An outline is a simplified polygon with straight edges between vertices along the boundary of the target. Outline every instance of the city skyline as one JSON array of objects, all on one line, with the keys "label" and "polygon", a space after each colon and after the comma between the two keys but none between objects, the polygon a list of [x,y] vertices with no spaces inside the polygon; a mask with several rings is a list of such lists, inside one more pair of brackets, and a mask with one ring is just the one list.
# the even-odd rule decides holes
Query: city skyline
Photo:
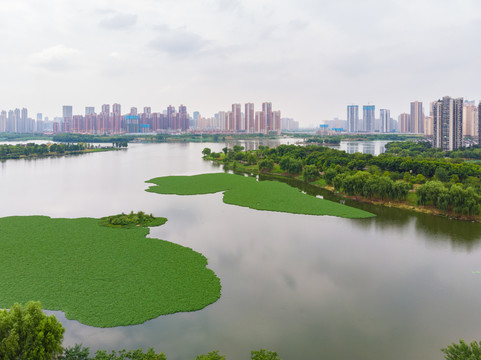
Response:
[{"label": "city skyline", "polygon": [[[6,0],[1,7],[0,44],[4,55],[0,60],[0,78],[5,85],[0,94],[0,108],[29,108],[34,113],[41,112],[50,117],[60,116],[58,104],[70,104],[77,110],[100,99],[111,104],[116,102],[131,106],[161,103],[186,104],[204,114],[215,114],[219,103],[236,103],[240,99],[259,104],[266,98],[282,107],[284,115],[300,121],[302,126],[315,125],[322,119],[331,119],[345,113],[345,103],[367,104],[372,102],[396,115],[405,112],[405,105],[414,99],[427,104],[431,99],[453,94],[467,98],[481,98],[481,91],[475,81],[481,74],[477,61],[480,50],[476,47],[481,4],[473,0],[447,1],[420,0],[416,2],[382,1],[357,2],[350,0],[326,3],[308,0],[290,1],[210,0],[203,2],[188,1],[183,2],[144,0],[137,2],[120,1],[113,3],[105,0],[59,3],[49,0],[40,5],[32,0]],[[450,51],[446,51],[446,43],[452,44]],[[440,81],[440,74],[449,74]]]},{"label": "city skyline", "polygon": [[185,105],[178,105],[178,112],[175,106],[170,105],[161,112],[153,112],[150,106],[143,107],[143,112],[139,111],[137,107],[131,107],[130,112],[122,111],[122,105],[118,103],[101,105],[101,110],[97,113],[94,106],[85,106],[84,114],[75,113],[72,105],[62,105],[62,117],[44,118],[42,113],[37,113],[36,120],[28,116],[28,108],[0,111],[0,132],[21,133],[43,132],[64,133],[112,134],[166,132],[211,131],[234,133],[238,132],[267,134],[273,132],[280,134],[281,130],[298,130],[298,123],[290,118],[281,118],[281,110],[273,110],[271,102],[263,102],[260,111],[255,111],[255,103],[245,103],[245,113],[243,113],[241,104],[232,104],[232,111],[218,111],[213,117],[205,118],[196,110],[191,117]]}]

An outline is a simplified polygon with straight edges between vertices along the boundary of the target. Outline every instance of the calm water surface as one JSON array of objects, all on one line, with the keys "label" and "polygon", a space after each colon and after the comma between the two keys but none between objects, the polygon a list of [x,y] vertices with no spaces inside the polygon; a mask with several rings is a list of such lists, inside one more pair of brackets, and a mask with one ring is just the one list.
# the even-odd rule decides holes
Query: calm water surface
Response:
[{"label": "calm water surface", "polygon": [[474,273],[481,270],[481,224],[454,221],[392,209],[358,205],[379,215],[372,219],[356,220],[255,211],[222,203],[222,194],[190,196],[161,195],[145,192],[147,185],[144,181],[154,177],[170,175],[186,175],[223,171],[200,157],[205,146],[219,152],[226,144],[187,144],[133,144],[125,151],[88,154],[81,156],[0,162],[0,216],[41,214],[56,217],[98,217],[125,212],[141,210],[170,219],[165,226],[151,229],[151,236],[184,245],[204,254],[222,282],[222,298],[201,311],[162,316],[137,326],[101,329],[66,320],[62,312],[54,312],[66,328],[65,346],[80,342],[94,350],[151,347],[164,352],[169,360],[193,359],[196,355],[217,349],[231,360],[249,359],[251,349],[266,348],[277,351],[283,360],[312,359],[394,359],[443,359],[440,348],[461,338],[469,341],[480,338],[481,330],[481,274]]}]

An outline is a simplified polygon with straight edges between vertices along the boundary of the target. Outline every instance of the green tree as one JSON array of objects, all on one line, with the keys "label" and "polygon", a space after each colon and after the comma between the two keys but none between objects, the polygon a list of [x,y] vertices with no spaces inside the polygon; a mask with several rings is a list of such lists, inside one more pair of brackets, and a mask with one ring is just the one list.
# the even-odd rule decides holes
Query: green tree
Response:
[{"label": "green tree", "polygon": [[263,159],[258,163],[259,171],[263,172],[267,172],[271,171],[274,167],[274,163],[273,160],[269,159]]},{"label": "green tree", "polygon": [[316,166],[314,165],[306,165],[303,171],[303,177],[305,182],[311,182],[315,180],[319,177],[319,172]]},{"label": "green tree", "polygon": [[91,360],[166,360],[165,354],[161,353],[156,353],[151,347],[145,354],[142,349],[132,350],[128,351],[124,350],[120,350],[119,352],[113,351],[109,354],[104,350],[98,350],[95,355],[95,357]]},{"label": "green tree", "polygon": [[247,161],[248,165],[253,165],[257,164],[257,156],[255,154],[251,153],[250,152],[247,156]]},{"label": "green tree", "polygon": [[17,360],[50,360],[58,355],[62,353],[62,342],[65,329],[57,320],[54,315],[48,316],[43,313],[40,302],[29,302],[24,306],[15,303],[10,310],[4,310],[0,311],[0,359]]},{"label": "green tree", "polygon": [[447,170],[443,167],[438,167],[435,171],[435,178],[440,181],[442,182],[446,182],[449,181],[449,174]]},{"label": "green tree", "polygon": [[276,352],[268,351],[264,349],[260,349],[262,350],[255,351],[251,351],[251,360],[281,360]]},{"label": "green tree", "polygon": [[445,355],[445,360],[481,360],[481,341],[479,344],[475,341],[473,341],[469,344],[466,344],[464,340],[460,340],[460,343],[458,344],[453,343],[446,348],[442,348],[441,350]]},{"label": "green tree", "polygon": [[89,349],[88,347],[84,347],[83,348],[81,344],[76,344],[72,347],[65,348],[62,355],[57,358],[60,360],[89,360]]},{"label": "green tree", "polygon": [[226,359],[225,355],[220,355],[218,350],[210,352],[208,354],[204,355],[200,355],[196,357],[196,360],[226,360]]},{"label": "green tree", "polygon": [[205,157],[210,155],[211,153],[211,149],[209,148],[204,148],[202,151],[202,153],[204,156]]},{"label": "green tree", "polygon": [[335,168],[328,168],[324,173],[324,177],[328,185],[332,185],[334,179],[337,175],[338,174]]},{"label": "green tree", "polygon": [[303,164],[302,166],[302,161],[293,157],[289,156],[283,156],[280,161],[279,164],[281,169],[286,171],[291,174],[299,174],[302,170]]}]

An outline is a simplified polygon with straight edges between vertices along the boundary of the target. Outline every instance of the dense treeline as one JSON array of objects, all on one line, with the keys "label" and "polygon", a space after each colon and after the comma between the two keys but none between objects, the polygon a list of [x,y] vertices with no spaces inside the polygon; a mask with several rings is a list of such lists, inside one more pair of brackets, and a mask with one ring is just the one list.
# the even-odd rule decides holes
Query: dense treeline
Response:
[{"label": "dense treeline", "polygon": [[41,144],[27,143],[28,144],[6,145],[0,145],[0,159],[13,159],[22,157],[43,156],[59,154],[71,153],[80,152],[85,150],[91,148],[91,146],[86,144],[81,143],[75,144],[53,144],[49,145],[45,144]]},{"label": "dense treeline", "polygon": [[287,132],[285,133],[291,137],[300,138],[305,138],[306,142],[329,143],[337,143],[342,140],[359,141],[387,140],[390,141],[403,141],[422,138],[422,135],[412,134],[385,134],[381,133],[377,134],[351,134],[325,135],[314,135],[311,133],[301,132],[297,133]]},{"label": "dense treeline", "polygon": [[388,154],[403,157],[413,157],[440,158],[463,159],[471,159],[476,160],[481,159],[481,146],[478,145],[469,147],[463,147],[459,149],[450,151],[443,151],[439,148],[433,148],[431,143],[428,141],[419,141],[417,142],[391,142],[385,145],[387,155]]},{"label": "dense treeline", "polygon": [[393,142],[386,144],[387,151],[377,156],[358,153],[350,154],[345,152],[316,145],[299,146],[295,145],[281,145],[275,148],[260,146],[257,151],[245,151],[241,146],[236,146],[232,149],[224,148],[222,153],[209,153],[209,158],[223,161],[227,164],[233,164],[234,169],[240,170],[266,172],[295,177],[311,183],[320,178],[336,190],[352,196],[383,200],[404,201],[409,198],[412,205],[432,206],[443,212],[450,212],[466,216],[479,215],[481,204],[481,166],[475,161],[466,161],[481,156],[481,147],[465,148],[449,152],[442,152],[438,149],[433,149],[430,143],[426,141],[417,142]]},{"label": "dense treeline", "polygon": [[[152,348],[145,352],[141,349],[126,351],[128,350],[113,351],[109,353],[105,350],[98,350],[93,357],[89,357],[89,349],[78,344],[73,347],[65,349],[62,355],[57,358],[60,360],[165,360],[168,358],[162,352],[156,353]],[[261,349],[256,351],[251,351],[250,360],[281,360],[276,352]],[[221,354],[217,351],[212,351],[207,354],[198,355],[194,360],[225,360],[227,359],[226,355]]]}]

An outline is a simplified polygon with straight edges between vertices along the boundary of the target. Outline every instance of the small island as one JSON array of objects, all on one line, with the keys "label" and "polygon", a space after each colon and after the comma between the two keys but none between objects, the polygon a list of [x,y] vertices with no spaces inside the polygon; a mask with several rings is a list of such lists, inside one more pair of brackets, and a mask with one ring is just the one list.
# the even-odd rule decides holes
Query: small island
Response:
[{"label": "small island", "polygon": [[[97,327],[110,327],[140,324],[161,315],[199,310],[220,299],[221,289],[220,280],[211,269],[207,268],[207,258],[191,249],[163,240],[145,237],[149,234],[148,226],[157,226],[165,223],[167,219],[132,212],[128,215],[122,214],[100,219],[90,218],[65,219],[42,216],[16,216],[0,218],[0,229],[2,233],[0,271],[0,308],[9,308],[15,303],[25,303],[31,300],[41,301],[44,309],[63,311],[68,319],[76,320],[84,324]],[[118,221],[122,224],[112,224]]]},{"label": "small island", "polygon": [[136,226],[149,227],[153,227],[160,226],[166,223],[168,219],[161,217],[155,217],[151,214],[145,214],[142,210],[135,214],[132,210],[129,214],[122,213],[118,215],[109,216],[100,219],[99,222],[100,225],[114,228],[131,228]]}]

